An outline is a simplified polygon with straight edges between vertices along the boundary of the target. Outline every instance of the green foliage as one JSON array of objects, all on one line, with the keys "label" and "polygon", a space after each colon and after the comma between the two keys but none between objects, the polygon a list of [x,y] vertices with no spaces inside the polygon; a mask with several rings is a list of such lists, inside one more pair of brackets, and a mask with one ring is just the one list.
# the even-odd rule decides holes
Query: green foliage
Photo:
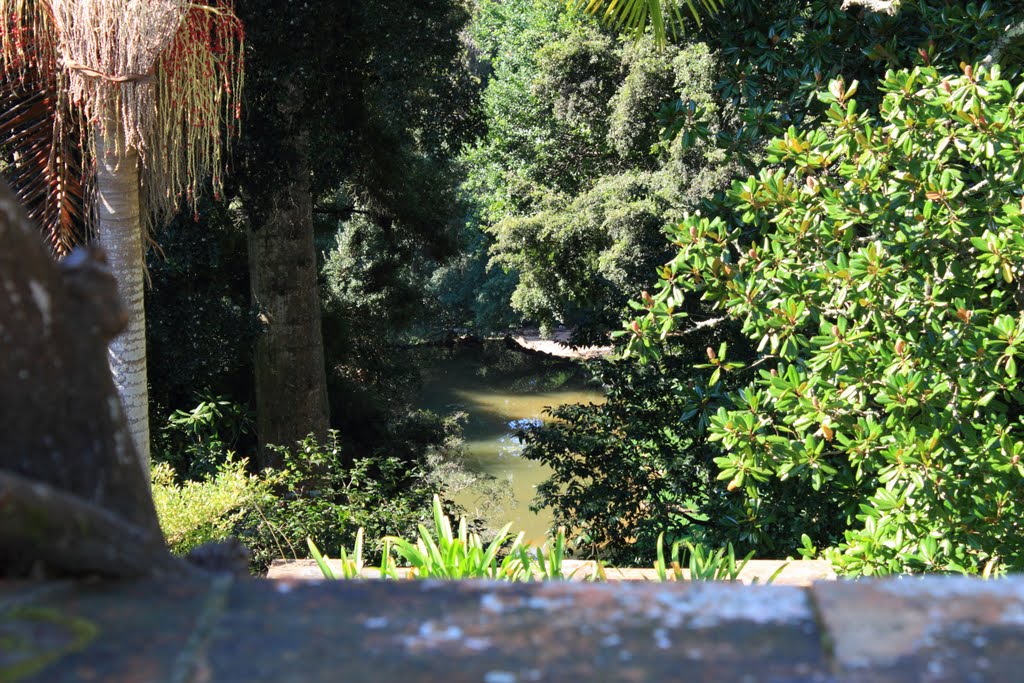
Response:
[{"label": "green foliage", "polygon": [[[457,458],[462,446],[459,418],[443,419],[425,413],[399,427],[403,437],[390,440],[395,452],[385,455],[380,450],[362,458],[345,457],[337,432],[332,432],[323,444],[311,436],[292,448],[277,447],[284,461],[281,470],[254,475],[246,473],[245,461],[235,461],[232,453],[221,450],[230,438],[229,431],[247,416],[237,406],[224,401],[207,401],[188,412],[177,410],[165,432],[173,436],[162,441],[166,448],[175,443],[184,449],[184,455],[168,449],[154,469],[153,490],[160,519],[171,548],[181,554],[204,542],[237,535],[252,552],[253,571],[262,572],[273,558],[305,556],[307,537],[326,547],[343,547],[353,539],[357,530],[365,528],[377,537],[414,532],[432,495],[454,488],[482,486],[480,477],[465,473]],[[192,463],[185,478],[182,469],[184,462]]]},{"label": "green foliage", "polygon": [[670,34],[674,39],[686,31],[690,22],[700,25],[704,14],[714,14],[729,0],[642,0],[638,2],[623,3],[601,0],[568,0],[567,5],[573,9],[584,8],[587,13],[601,16],[605,22],[630,33],[638,40],[646,31],[649,23],[652,32],[659,46],[663,48]]},{"label": "green foliage", "polygon": [[[236,149],[235,180],[250,191],[241,196],[236,185],[228,184],[228,202],[203,204],[197,216],[181,217],[155,235],[167,258],[154,249],[147,262],[155,285],[147,292],[149,356],[154,425],[207,392],[252,406],[253,348],[259,328],[251,300],[245,230],[259,230],[292,178],[286,177],[296,153],[307,159],[311,199],[318,241],[327,262],[321,282],[325,308],[324,331],[331,385],[332,424],[344,433],[347,453],[367,453],[370,446],[387,450],[388,423],[407,421],[409,388],[414,373],[385,351],[426,308],[426,281],[436,264],[452,254],[463,209],[455,193],[459,178],[454,156],[479,128],[479,89],[468,46],[460,37],[470,13],[462,0],[426,0],[412,5],[400,2],[306,2],[300,6],[278,0],[251,0],[242,8],[247,32],[246,132]],[[237,447],[241,451],[252,445],[251,435],[244,435]],[[166,449],[181,454],[180,443],[171,443]],[[281,116],[291,123],[282,135]],[[366,404],[368,410],[348,410]]]},{"label": "green foliage", "polygon": [[310,538],[320,547],[344,547],[353,541],[357,529],[365,527],[373,537],[406,533],[415,528],[435,491],[430,485],[422,462],[408,462],[396,456],[374,456],[349,460],[343,456],[337,433],[332,431],[323,444],[311,436],[292,448],[276,447],[284,463],[276,498],[263,508],[263,518],[255,528],[243,531],[243,542],[250,536],[256,564],[262,566],[277,556],[305,556],[305,539]]},{"label": "green foliage", "polygon": [[[565,536],[560,531],[548,553],[542,548],[530,549],[523,545],[523,531],[513,538],[508,532],[511,524],[505,525],[486,546],[478,534],[470,531],[465,517],[460,518],[457,533],[453,533],[451,522],[444,512],[440,499],[435,495],[432,502],[433,530],[419,523],[414,542],[395,536],[382,538],[382,564],[377,568],[381,578],[398,579],[400,574],[391,553],[392,548],[409,570],[404,578],[433,579],[481,579],[515,581],[550,580],[563,578],[561,564],[565,549]],[[310,550],[326,578],[359,578],[363,567],[363,530],[359,529],[351,557],[342,546],[340,550],[341,577],[337,576],[312,540],[308,541]]]},{"label": "green foliage", "polygon": [[[470,176],[464,188],[476,197],[480,227],[493,236],[492,261],[505,278],[518,278],[511,303],[518,313],[548,327],[561,323],[581,329],[580,342],[595,337],[620,313],[624,297],[635,297],[660,249],[654,245],[662,227],[709,202],[715,212],[728,211],[719,203],[731,180],[759,168],[767,141],[793,125],[816,125],[826,112],[816,97],[831,79],[842,74],[865,85],[866,105],[878,102],[875,85],[887,69],[930,64],[951,67],[984,54],[1015,17],[1015,2],[973,3],[924,2],[908,4],[895,16],[841,9],[834,0],[733,0],[684,40],[659,50],[652,40],[618,40],[574,13],[559,13],[557,5],[517,0],[510,2],[482,2],[473,28],[477,42],[492,66],[484,94],[487,134],[463,156]],[[619,255],[614,268],[606,263],[608,252]],[[630,252],[631,245],[644,245],[640,258]],[[641,210],[622,212],[620,206],[634,206]]]},{"label": "green foliage", "polygon": [[667,216],[678,216],[731,177],[730,166],[707,142],[690,148],[662,142],[654,114],[659,107],[679,97],[709,101],[717,61],[703,44],[657,51],[650,41],[624,45],[583,18],[528,0],[509,3],[482,3],[475,34],[493,67],[484,95],[488,134],[463,156],[469,173],[464,189],[472,194],[478,206],[473,218],[492,240],[477,247],[490,249],[493,278],[517,278],[510,303],[517,313],[548,329],[563,323],[577,329],[579,343],[597,340],[619,319],[623,307],[665,255],[661,232]]},{"label": "green foliage", "polygon": [[[318,566],[326,579],[334,580],[339,578],[350,579],[361,578],[363,567],[363,547],[364,531],[361,527],[357,532],[351,561],[344,547],[340,548],[340,563],[341,577],[336,576],[329,562],[329,558],[322,555],[312,539],[307,538],[307,546]],[[380,571],[382,579],[386,574],[387,560],[389,554],[389,549],[385,543]]]},{"label": "green foliage", "polygon": [[348,338],[364,334],[365,321],[373,319],[375,331],[405,329],[415,320],[423,301],[422,285],[424,276],[422,265],[409,255],[410,249],[398,250],[393,248],[395,238],[377,224],[363,217],[355,217],[342,224],[335,236],[332,248],[324,254],[323,276],[325,309],[326,315],[339,317]]},{"label": "green foliage", "polygon": [[193,548],[207,542],[222,540],[234,534],[237,528],[246,518],[254,516],[258,507],[265,504],[270,499],[274,478],[262,479],[246,473],[246,462],[228,460],[221,465],[217,471],[203,481],[188,481],[182,484],[176,483],[174,472],[167,463],[158,463],[153,467],[152,480],[153,499],[168,546],[176,554],[186,554]]},{"label": "green foliage", "polygon": [[[524,545],[522,531],[513,539],[508,531],[511,524],[506,524],[486,546],[478,535],[468,530],[466,519],[461,517],[456,534],[438,497],[434,496],[432,504],[433,530],[420,523],[415,542],[399,537],[387,537],[382,540],[382,559],[379,567],[365,567],[363,559],[364,539],[363,529],[359,528],[351,554],[342,546],[339,551],[340,576],[311,539],[306,539],[309,549],[326,579],[358,579],[364,576],[364,569],[376,570],[382,579],[408,578],[457,580],[474,579],[513,581],[560,580],[566,578],[563,563],[567,550],[564,530],[560,529],[549,545],[531,548]],[[674,542],[671,551],[671,565],[666,563],[663,547],[663,536],[659,535],[657,543],[657,560],[654,566],[656,581],[685,580],[681,564],[688,564],[690,581],[736,581],[753,555],[753,551],[738,563],[732,545],[714,550],[689,542],[685,543],[688,560],[680,560],[681,542]],[[591,580],[605,579],[603,562]],[[787,565],[783,564],[765,583],[772,583]],[[392,555],[393,549],[406,569],[401,572]]]},{"label": "green foliage", "polygon": [[[653,194],[650,175],[623,174],[604,179],[592,189],[567,202],[561,197],[554,198],[535,213],[505,219],[495,226],[494,264],[519,274],[519,283],[510,300],[514,308],[548,330],[562,323],[584,328],[594,341],[602,341],[598,334],[615,324],[630,292],[635,292],[645,283],[647,276],[666,255],[660,229],[668,204]],[[578,341],[588,341],[586,334],[577,336]]]},{"label": "green foliage", "polygon": [[[744,552],[754,549],[762,556],[785,556],[800,546],[802,534],[816,547],[835,546],[861,511],[847,503],[856,497],[851,491],[838,491],[830,478],[817,491],[793,477],[760,481],[758,498],[743,497],[732,479],[716,480],[721,443],[709,442],[709,426],[719,406],[731,395],[745,396],[751,372],[771,369],[770,360],[760,360],[756,342],[742,334],[743,318],[710,309],[715,301],[700,301],[703,291],[679,291],[674,297],[652,297],[644,291],[635,307],[652,313],[652,323],[640,318],[620,339],[651,357],[649,370],[628,366],[601,371],[609,400],[602,406],[561,407],[556,413],[564,420],[530,432],[526,454],[551,465],[556,470],[549,487],[540,489],[539,503],[551,506],[572,537],[589,544],[588,552],[636,565],[654,558],[656,534],[692,538],[716,547],[732,542]],[[671,202],[674,211],[701,209],[707,217],[728,223],[740,220],[735,203],[722,191],[731,176],[745,176],[764,163],[769,141],[792,125],[808,129],[827,121],[830,103],[818,100],[831,79],[842,74],[860,81],[858,99],[869,107],[877,106],[883,94],[877,87],[887,68],[927,65],[948,70],[984,55],[1006,28],[1022,17],[1015,2],[958,3],[932,2],[906,4],[896,16],[840,10],[837,3],[821,0],[797,2],[735,0],[691,38],[660,53],[641,42],[622,52],[630,68],[612,101],[608,140],[619,164],[647,169],[693,189],[690,200]],[[704,266],[719,278],[736,264],[714,259],[736,247],[709,243]],[[706,274],[672,261],[658,271],[661,276],[682,281]],[[1009,45],[1003,63],[1020,64],[1020,46]],[[681,215],[666,211],[660,218],[671,226],[679,222]],[[522,241],[496,256],[502,258],[529,243]],[[671,229],[670,242],[679,241],[678,229]]]},{"label": "green foliage", "polygon": [[222,396],[207,395],[202,396],[198,404],[190,410],[176,410],[169,416],[165,425],[154,437],[156,460],[169,464],[181,479],[200,480],[216,472],[226,459],[230,460],[240,441],[252,432],[254,425],[252,415],[246,407],[228,400]]},{"label": "green foliage", "polygon": [[431,321],[437,329],[473,329],[479,333],[500,332],[522,325],[522,316],[511,309],[510,301],[516,286],[517,279],[514,274],[488,267],[490,249],[494,239],[477,228],[474,220],[461,233],[459,254],[434,271],[428,284],[433,306]]},{"label": "green foliage", "polygon": [[707,438],[721,449],[714,463],[738,519],[745,508],[758,517],[779,483],[798,484],[797,495],[832,500],[831,512],[804,521],[808,548],[825,523],[845,532],[831,537],[829,556],[843,572],[864,574],[925,570],[988,572],[999,566],[1020,569],[1019,501],[1024,490],[1023,447],[1013,435],[1022,428],[1018,367],[1024,330],[1021,314],[1022,211],[1020,155],[1024,140],[1020,102],[1024,89],[1002,79],[999,70],[964,66],[962,75],[948,76],[931,67],[889,72],[879,88],[885,94],[876,116],[862,111],[854,99],[858,84],[835,80],[822,95],[827,121],[819,128],[790,131],[768,144],[768,159],[778,165],[735,185],[727,198],[738,220],[690,216],[669,232],[679,252],[665,267],[655,295],[643,303],[648,312],[625,331],[630,350],[650,359],[659,351],[650,341],[679,326],[686,314],[678,305],[693,292],[738,322],[759,353],[756,362],[729,370],[743,379],[740,391],[721,392],[723,353],[711,358],[713,405],[690,404],[708,415]]},{"label": "green foliage", "polygon": [[[516,565],[523,536],[522,532],[513,539],[508,553],[500,564],[497,557],[498,551],[511,537],[508,533],[510,524],[502,528],[486,548],[478,535],[469,532],[465,517],[460,519],[457,535],[453,534],[451,523],[444,513],[439,499],[435,495],[432,506],[434,526],[433,533],[421,524],[418,528],[418,535],[415,544],[398,537],[386,537],[384,542],[392,546],[412,571],[413,577],[451,579],[476,578],[498,579],[504,577],[512,579],[523,572],[524,567]],[[389,566],[384,566],[383,573],[394,572]]]},{"label": "green foliage", "polygon": [[[658,581],[665,582],[671,579],[677,581],[685,580],[682,568],[684,564],[688,565],[690,581],[738,581],[741,573],[754,555],[754,551],[750,551],[741,561],[737,562],[735,551],[731,543],[716,550],[710,550],[702,545],[687,541],[683,544],[678,541],[674,542],[671,549],[670,562],[666,562],[663,544],[663,535],[659,535],[657,543],[657,557],[654,566]],[[782,565],[766,580],[766,584],[771,584],[789,563]],[[684,545],[688,554],[680,558],[680,548]]]},{"label": "green foliage", "polygon": [[[564,526],[577,551],[588,557],[598,557],[617,566],[642,566],[654,560],[657,538],[663,533],[676,538],[686,537],[718,544],[731,540],[749,550],[753,548],[752,540],[726,534],[721,529],[725,521],[697,512],[722,492],[713,475],[714,448],[709,448],[699,430],[702,416],[685,412],[690,402],[711,400],[704,388],[685,379],[688,369],[705,357],[701,347],[736,338],[735,330],[729,326],[707,327],[688,336],[688,343],[654,363],[603,362],[595,365],[596,378],[605,388],[605,402],[597,405],[564,405],[551,410],[552,420],[525,432],[523,457],[541,462],[552,470],[552,476],[538,488],[536,506],[553,508],[556,525]],[[767,543],[760,551],[772,552]]]},{"label": "green foliage", "polygon": [[[146,289],[147,360],[153,425],[162,423],[176,407],[194,404],[198,397],[208,394],[224,396],[243,405],[249,402],[253,369],[251,349],[258,327],[251,305],[244,229],[238,206],[202,200],[198,215],[178,216],[154,235],[162,247],[148,252],[147,267],[152,286]],[[154,442],[154,452],[161,446]]]}]

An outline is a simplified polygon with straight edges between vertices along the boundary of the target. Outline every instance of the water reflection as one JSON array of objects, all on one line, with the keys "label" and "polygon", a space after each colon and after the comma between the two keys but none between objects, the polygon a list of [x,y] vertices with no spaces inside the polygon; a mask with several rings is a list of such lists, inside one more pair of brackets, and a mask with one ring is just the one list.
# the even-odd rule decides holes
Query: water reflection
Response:
[{"label": "water reflection", "polygon": [[[420,406],[439,412],[465,411],[468,415],[465,431],[467,446],[466,464],[470,470],[491,474],[508,487],[516,504],[513,509],[504,511],[504,519],[487,520],[495,527],[512,520],[514,530],[522,529],[530,540],[543,538],[551,524],[551,514],[546,511],[539,514],[530,512],[529,507],[538,485],[548,477],[549,469],[521,457],[522,443],[517,435],[526,429],[543,423],[545,408],[566,403],[600,402],[604,398],[597,388],[587,386],[581,377],[565,364],[551,365],[526,357],[517,357],[511,368],[507,366],[507,358],[495,358],[482,353],[463,354],[434,359],[425,367]],[[456,501],[471,510],[478,507],[475,494],[456,496]]]}]

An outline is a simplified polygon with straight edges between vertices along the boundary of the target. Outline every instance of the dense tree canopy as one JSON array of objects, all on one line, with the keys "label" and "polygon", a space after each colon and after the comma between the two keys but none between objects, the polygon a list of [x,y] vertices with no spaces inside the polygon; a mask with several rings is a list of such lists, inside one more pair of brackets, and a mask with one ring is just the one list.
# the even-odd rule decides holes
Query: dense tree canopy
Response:
[{"label": "dense tree canopy", "polygon": [[[713,196],[681,222],[666,217],[668,240],[676,253],[633,305],[644,314],[621,332],[631,351],[646,356],[663,379],[628,364],[602,371],[611,388],[608,405],[555,411],[566,421],[531,433],[527,456],[553,464],[557,473],[540,500],[555,507],[558,518],[612,557],[649,558],[657,531],[739,543],[764,555],[793,554],[799,546],[835,547],[839,565],[854,573],[942,567],[979,571],[1017,556],[1010,502],[1020,495],[1012,476],[1001,473],[996,439],[1018,420],[1013,389],[1005,378],[968,379],[958,361],[965,349],[938,350],[959,342],[956,311],[992,310],[985,348],[995,350],[1011,332],[993,327],[1017,319],[1011,285],[969,236],[1002,254],[1009,248],[982,235],[1005,205],[1012,214],[1020,188],[1008,138],[991,159],[984,155],[989,131],[964,131],[990,101],[994,111],[981,116],[1011,138],[1014,89],[1001,82],[972,102],[959,95],[972,79],[959,65],[983,59],[1020,17],[1010,3],[969,4],[919,3],[893,15],[840,10],[836,3],[736,3],[724,12],[711,35],[723,75],[714,82],[709,103],[671,100],[657,112],[667,140],[685,147],[710,144],[742,169],[730,191]],[[930,394],[904,413],[908,393],[939,385],[944,372],[956,401],[992,400],[983,421],[974,427],[964,406],[943,415]],[[926,312],[958,283],[974,292],[1003,289],[1004,312],[952,296],[936,318]],[[975,227],[942,237],[940,205],[954,203],[959,219]],[[631,486],[600,486],[587,472],[630,477]],[[1004,41],[1001,62],[1017,65],[1019,48]],[[879,439],[870,457],[849,455],[867,440]],[[628,430],[601,427],[633,413]],[[856,359],[837,352],[838,334]],[[922,467],[918,446],[935,450]],[[687,486],[676,485],[678,471],[690,472]],[[833,76],[845,76],[846,86],[831,85]],[[910,234],[900,211],[910,211]],[[943,126],[954,136],[941,144]],[[841,287],[836,272],[850,279]]]},{"label": "dense tree canopy", "polygon": [[715,464],[739,506],[759,504],[759,486],[772,479],[793,480],[833,498],[833,517],[852,527],[839,546],[841,563],[852,571],[871,573],[919,568],[980,570],[990,563],[1016,565],[1020,556],[1018,523],[1024,468],[1019,462],[1024,446],[1017,440],[1023,395],[1018,389],[1017,368],[1022,332],[1020,281],[1022,149],[1020,102],[1024,87],[1001,79],[998,65],[990,70],[965,66],[961,76],[944,75],[929,67],[891,73],[879,86],[886,94],[877,116],[859,111],[852,86],[834,80],[826,97],[828,124],[802,133],[793,128],[768,146],[768,162],[781,165],[733,186],[729,199],[741,216],[737,223],[693,215],[670,232],[680,252],[666,267],[658,292],[647,304],[650,311],[632,331],[632,348],[642,350],[646,336],[676,327],[675,304],[691,290],[743,323],[743,333],[757,344],[758,358],[739,392],[716,393],[720,372],[745,372],[742,365],[729,366],[725,352],[710,352],[712,401],[693,402],[691,410],[708,422],[708,439],[724,447]]}]

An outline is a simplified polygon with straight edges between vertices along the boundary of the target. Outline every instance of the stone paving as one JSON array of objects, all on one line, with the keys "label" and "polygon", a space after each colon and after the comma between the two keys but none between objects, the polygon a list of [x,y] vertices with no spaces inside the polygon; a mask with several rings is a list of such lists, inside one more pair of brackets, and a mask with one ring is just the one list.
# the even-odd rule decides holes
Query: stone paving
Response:
[{"label": "stone paving", "polygon": [[1013,682],[1024,680],[1024,577],[987,582],[956,578],[932,577],[870,582],[821,582],[809,587],[692,583],[593,583],[499,584],[482,582],[382,581],[336,582],[211,579],[171,582],[0,583],[0,682],[206,683],[215,682],[333,683],[359,681],[516,683],[557,681],[763,683]]}]

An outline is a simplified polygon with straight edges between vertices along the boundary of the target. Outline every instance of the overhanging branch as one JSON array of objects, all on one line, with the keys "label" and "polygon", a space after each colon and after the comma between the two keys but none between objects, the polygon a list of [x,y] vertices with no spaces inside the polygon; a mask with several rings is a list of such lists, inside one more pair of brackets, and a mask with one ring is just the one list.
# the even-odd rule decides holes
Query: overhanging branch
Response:
[{"label": "overhanging branch", "polygon": [[986,56],[980,63],[984,66],[989,66],[997,62],[1001,58],[1002,54],[1012,42],[1024,36],[1024,20],[1014,25],[1013,25],[1003,33]]}]

